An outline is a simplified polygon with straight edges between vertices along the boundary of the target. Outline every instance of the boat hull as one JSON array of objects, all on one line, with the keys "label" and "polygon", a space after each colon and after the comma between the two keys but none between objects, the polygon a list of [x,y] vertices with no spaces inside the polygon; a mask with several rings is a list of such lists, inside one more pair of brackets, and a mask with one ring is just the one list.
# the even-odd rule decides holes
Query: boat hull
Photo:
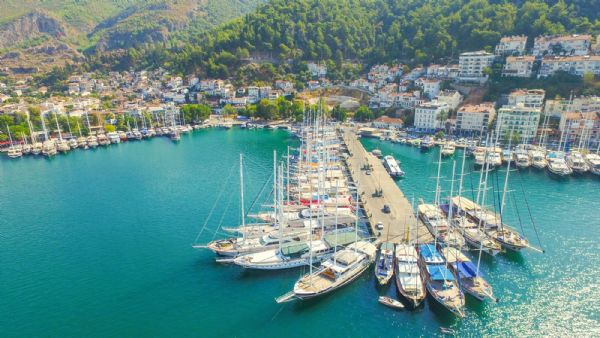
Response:
[{"label": "boat hull", "polygon": [[349,284],[360,276],[369,266],[371,262],[369,261],[367,262],[363,262],[360,267],[349,277],[343,281],[336,285],[333,285],[323,290],[318,292],[306,293],[298,293],[294,292],[294,297],[301,300],[307,300],[319,297],[329,293],[333,291],[343,287]]}]

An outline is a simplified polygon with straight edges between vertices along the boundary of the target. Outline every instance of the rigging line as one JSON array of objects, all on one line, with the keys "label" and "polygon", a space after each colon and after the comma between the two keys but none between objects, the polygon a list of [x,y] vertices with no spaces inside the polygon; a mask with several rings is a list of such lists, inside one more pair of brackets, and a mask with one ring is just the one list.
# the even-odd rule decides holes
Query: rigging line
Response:
[{"label": "rigging line", "polygon": [[260,191],[255,198],[248,209],[246,210],[246,214],[248,214],[256,204],[257,202],[264,192],[268,184],[269,186],[273,175],[271,174],[265,182],[262,187]]},{"label": "rigging line", "polygon": [[514,196],[509,195],[509,197],[513,202],[519,223],[521,229],[521,233],[525,236],[525,232],[523,226],[521,217],[517,205],[516,198],[514,198]]},{"label": "rigging line", "polygon": [[[499,182],[499,170],[500,169],[496,170],[494,174],[496,179],[496,193],[497,194],[493,194],[494,198],[494,211],[495,213],[500,215],[501,227],[503,223],[503,215],[504,211],[502,206],[501,205],[500,187]],[[498,208],[496,208],[496,195],[497,195]],[[499,210],[501,212],[496,212]]]},{"label": "rigging line", "polygon": [[233,200],[233,194],[231,194],[225,206],[224,211],[216,228],[212,238],[211,241],[212,242],[215,238],[220,229],[224,219],[225,218],[226,210],[228,210],[232,200]]},{"label": "rigging line", "polygon": [[214,211],[222,195],[233,172],[233,168],[234,168],[238,165],[233,165],[230,170],[229,174],[225,180],[217,197],[200,231],[194,241],[194,243],[197,243],[199,239],[206,227],[211,218]]},{"label": "rigging line", "polygon": [[538,233],[536,224],[531,212],[531,209],[529,205],[528,200],[524,191],[523,180],[520,174],[519,176],[519,180],[521,188],[521,190],[523,194],[525,203],[533,226],[536,237],[538,241],[539,246],[542,247],[541,241]]}]

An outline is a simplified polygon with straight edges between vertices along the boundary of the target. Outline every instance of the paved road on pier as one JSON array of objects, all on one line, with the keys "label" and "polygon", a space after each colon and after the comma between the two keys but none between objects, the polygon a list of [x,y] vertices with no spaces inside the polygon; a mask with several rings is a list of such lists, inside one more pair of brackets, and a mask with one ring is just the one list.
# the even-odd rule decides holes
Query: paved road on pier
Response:
[{"label": "paved road on pier", "polygon": [[[351,155],[346,161],[353,179],[357,183],[363,205],[368,216],[373,233],[378,236],[377,241],[382,242],[387,241],[398,243],[406,241],[407,237],[407,231],[410,227],[409,241],[414,243],[417,239],[420,243],[432,240],[431,235],[423,224],[415,219],[411,204],[390,176],[384,167],[382,161],[367,151],[357,138],[355,129],[349,128],[341,129],[344,141]],[[373,195],[377,189],[383,190],[383,197],[374,197]],[[370,176],[363,168],[367,164],[372,167]],[[376,222],[383,222],[383,230],[376,229]],[[390,213],[383,213],[383,207],[387,204],[390,208]]]}]

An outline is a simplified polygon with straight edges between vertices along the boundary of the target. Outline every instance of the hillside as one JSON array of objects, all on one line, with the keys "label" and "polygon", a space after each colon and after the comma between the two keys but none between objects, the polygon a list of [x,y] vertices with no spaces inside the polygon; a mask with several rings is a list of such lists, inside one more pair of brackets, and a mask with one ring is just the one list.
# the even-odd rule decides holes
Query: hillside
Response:
[{"label": "hillside", "polygon": [[[600,33],[599,11],[595,0],[561,1],[531,1],[440,0],[436,1],[414,0],[272,0],[250,14],[207,32],[178,36],[173,48],[156,48],[126,56],[128,60],[119,60],[120,64],[135,65],[142,67],[165,65],[178,71],[200,70],[210,76],[232,76],[232,70],[240,67],[240,59],[258,55],[275,60],[317,60],[328,62],[334,77],[343,75],[342,60],[360,60],[369,63],[399,60],[413,64],[422,64],[456,57],[462,51],[484,49],[491,50],[503,35],[524,34],[531,38],[543,34],[576,33]],[[104,59],[96,62],[95,66],[110,65],[111,59]]]},{"label": "hillside", "polygon": [[[89,54],[120,49],[135,48],[166,41],[171,35],[183,29],[195,32],[200,32],[249,12],[265,0],[74,0],[0,0],[0,54],[12,53],[12,62],[17,66],[21,60],[13,53],[28,54],[28,61],[38,56],[30,54],[44,48],[66,47],[73,50],[74,55],[77,51]],[[48,60],[48,55],[39,55],[38,61]]]}]

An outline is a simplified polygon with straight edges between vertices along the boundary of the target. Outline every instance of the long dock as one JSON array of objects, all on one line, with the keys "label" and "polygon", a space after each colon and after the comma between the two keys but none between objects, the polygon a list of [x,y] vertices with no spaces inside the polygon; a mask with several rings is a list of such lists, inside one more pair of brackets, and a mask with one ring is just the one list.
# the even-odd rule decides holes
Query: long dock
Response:
[{"label": "long dock", "polygon": [[[356,135],[355,128],[342,128],[341,131],[343,140],[350,154],[346,161],[353,180],[357,184],[361,202],[367,215],[372,232],[377,236],[377,242],[389,241],[395,243],[404,242],[408,239],[411,243],[417,241],[421,243],[431,241],[432,237],[422,222],[416,219],[411,204],[385,169],[380,159],[365,150]],[[377,222],[383,222],[383,227],[382,231],[376,228]],[[383,213],[384,205],[389,205],[390,213]],[[382,191],[381,197],[375,195],[376,190]],[[366,167],[370,167],[368,176]],[[410,234],[406,233],[410,227]]]}]

